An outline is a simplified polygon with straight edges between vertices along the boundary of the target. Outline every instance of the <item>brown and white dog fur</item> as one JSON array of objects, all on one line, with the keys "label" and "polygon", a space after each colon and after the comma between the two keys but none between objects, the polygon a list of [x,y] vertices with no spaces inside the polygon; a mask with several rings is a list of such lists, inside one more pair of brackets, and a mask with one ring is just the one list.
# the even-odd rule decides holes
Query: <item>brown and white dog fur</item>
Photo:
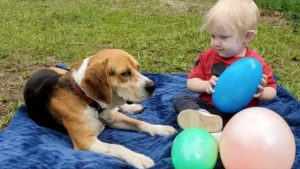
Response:
[{"label": "brown and white dog fur", "polygon": [[[58,131],[66,132],[70,137],[72,141],[74,149],[91,151],[108,155],[115,157],[132,165],[138,168],[148,168],[154,165],[154,161],[145,155],[134,152],[121,145],[105,143],[100,141],[97,137],[105,127],[104,123],[99,120],[99,116],[109,122],[108,126],[114,128],[144,132],[152,136],[157,135],[165,136],[177,132],[173,127],[165,125],[156,125],[131,118],[117,111],[119,105],[127,111],[133,111],[134,114],[142,111],[143,107],[137,104],[128,105],[126,102],[139,102],[149,98],[154,93],[155,85],[153,81],[139,73],[139,63],[128,53],[122,50],[116,49],[107,49],[99,52],[94,55],[72,64],[70,72],[65,70],[53,67],[43,69],[33,74],[27,82],[24,88],[24,99],[29,115],[37,124],[51,128]],[[101,112],[98,112],[95,107],[91,106],[86,100],[93,101],[102,107]],[[86,95],[84,99],[78,90]]]}]

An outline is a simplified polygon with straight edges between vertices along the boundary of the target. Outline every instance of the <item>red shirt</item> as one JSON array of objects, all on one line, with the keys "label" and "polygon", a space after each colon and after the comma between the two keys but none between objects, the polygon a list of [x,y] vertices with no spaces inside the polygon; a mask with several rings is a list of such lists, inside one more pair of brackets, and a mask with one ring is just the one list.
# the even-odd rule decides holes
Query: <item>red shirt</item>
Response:
[{"label": "red shirt", "polygon": [[[227,67],[236,61],[246,57],[251,57],[256,59],[262,64],[263,68],[263,73],[268,76],[267,84],[266,86],[275,88],[276,90],[276,83],[273,77],[272,69],[269,66],[265,61],[259,54],[252,50],[248,48],[247,48],[246,52],[245,57],[239,57],[223,58],[218,55],[214,50],[210,48],[204,52],[199,55],[198,59],[197,64],[191,71],[188,77],[189,79],[194,78],[199,78],[203,80],[210,80],[211,76],[212,76],[211,69],[211,68],[215,63],[220,62],[224,63]],[[203,93],[201,94],[200,95],[200,99],[203,101],[207,102],[211,105],[213,105],[211,94]],[[251,107],[258,106],[258,104],[259,100],[255,98],[245,107]]]}]

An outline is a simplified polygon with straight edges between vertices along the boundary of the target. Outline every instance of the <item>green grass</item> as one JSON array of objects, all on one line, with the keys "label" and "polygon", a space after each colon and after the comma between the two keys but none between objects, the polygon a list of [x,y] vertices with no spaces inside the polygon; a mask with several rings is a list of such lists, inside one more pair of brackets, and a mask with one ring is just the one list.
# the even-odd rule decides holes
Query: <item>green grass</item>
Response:
[{"label": "green grass", "polygon": [[291,23],[291,28],[294,30],[292,31],[297,33],[299,31],[300,21],[300,1],[298,0],[253,0],[261,7],[267,9],[279,11],[284,12],[286,19],[290,21],[292,24]]},{"label": "green grass", "polygon": [[[209,36],[204,33],[200,33],[201,22],[203,14],[211,5],[210,1],[184,0],[190,4],[166,4],[167,1],[157,0],[105,0],[101,1],[95,0],[84,1],[76,0],[2,0],[0,4],[0,71],[1,88],[7,89],[12,88],[0,94],[0,101],[14,100],[4,114],[0,120],[0,127],[6,124],[11,117],[13,112],[22,102],[22,86],[31,73],[41,67],[59,62],[64,62],[68,65],[74,61],[93,54],[100,49],[109,48],[121,48],[133,54],[141,63],[143,72],[180,73],[187,73],[193,65],[198,52],[202,51],[209,47]],[[293,25],[279,24],[271,18],[271,22],[265,20],[261,23],[258,37],[250,46],[263,55],[273,68],[275,74],[279,76],[281,85],[285,87],[300,100],[300,81],[297,77],[300,73],[299,67],[300,57],[300,36],[293,31]]]},{"label": "green grass", "polygon": [[3,116],[0,116],[0,131],[1,129],[2,128],[8,127],[7,126],[11,120],[13,116],[16,109],[20,106],[21,106],[21,101],[17,101],[19,100],[15,101],[11,101],[9,102],[7,110],[1,115]]},{"label": "green grass", "polygon": [[[293,16],[293,17],[297,17],[298,20],[300,16],[300,1],[298,0],[253,0],[261,7],[268,8],[273,10],[284,11],[288,12],[289,14]],[[293,18],[295,19],[297,18]]]}]

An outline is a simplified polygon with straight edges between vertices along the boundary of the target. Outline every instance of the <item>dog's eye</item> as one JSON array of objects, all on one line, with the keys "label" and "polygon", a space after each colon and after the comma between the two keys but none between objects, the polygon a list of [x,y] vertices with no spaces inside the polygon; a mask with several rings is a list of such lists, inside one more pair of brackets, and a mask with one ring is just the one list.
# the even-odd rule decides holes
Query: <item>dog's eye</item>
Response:
[{"label": "dog's eye", "polygon": [[125,71],[127,72],[123,72],[121,75],[124,77],[128,77],[131,76],[131,72],[129,71]]}]

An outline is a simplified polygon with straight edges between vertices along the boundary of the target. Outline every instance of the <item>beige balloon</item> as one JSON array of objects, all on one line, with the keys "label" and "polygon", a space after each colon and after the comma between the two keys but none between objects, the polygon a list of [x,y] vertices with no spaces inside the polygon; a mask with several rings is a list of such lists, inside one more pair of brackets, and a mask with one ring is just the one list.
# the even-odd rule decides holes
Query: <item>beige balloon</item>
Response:
[{"label": "beige balloon", "polygon": [[295,139],[293,134],[290,128],[283,118],[273,111],[269,109],[260,107],[254,107],[250,108],[247,108],[234,115],[224,128],[220,143],[220,151],[221,159],[226,169],[291,169],[295,159],[296,150]]}]

